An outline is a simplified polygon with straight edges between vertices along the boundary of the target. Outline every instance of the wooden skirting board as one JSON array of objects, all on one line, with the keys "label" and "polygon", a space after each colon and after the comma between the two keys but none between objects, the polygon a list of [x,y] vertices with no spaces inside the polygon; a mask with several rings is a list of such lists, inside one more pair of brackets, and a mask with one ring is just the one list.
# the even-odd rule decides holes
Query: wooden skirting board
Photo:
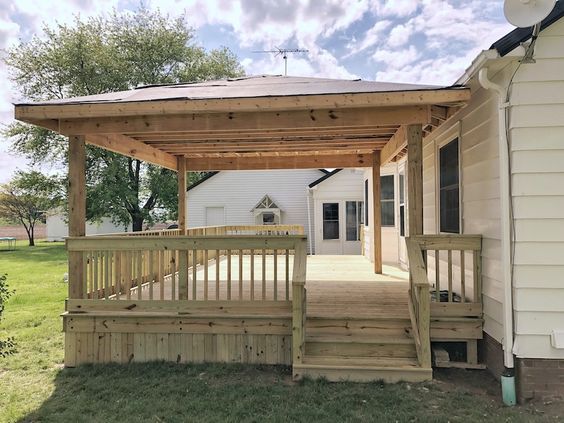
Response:
[{"label": "wooden skirting board", "polygon": [[126,332],[66,332],[65,337],[65,367],[72,367],[87,363],[117,363],[144,362],[161,360],[180,363],[199,363],[206,362],[291,365],[291,336],[283,335],[249,334],[140,333]]}]

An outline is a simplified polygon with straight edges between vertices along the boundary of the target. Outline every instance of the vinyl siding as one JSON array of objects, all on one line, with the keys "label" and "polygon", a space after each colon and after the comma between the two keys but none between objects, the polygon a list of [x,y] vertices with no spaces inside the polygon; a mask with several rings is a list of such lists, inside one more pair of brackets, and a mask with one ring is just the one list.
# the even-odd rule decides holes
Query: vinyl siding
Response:
[{"label": "vinyl siding", "polygon": [[[307,203],[308,199],[307,190],[309,184],[324,175],[322,171],[316,169],[304,170],[241,171],[222,171],[187,192],[188,227],[206,226],[206,207],[225,207],[225,225],[252,225],[256,223],[252,210],[265,195],[269,195],[282,211],[281,216],[283,224],[300,224],[304,226],[305,233],[309,240],[309,231],[307,209]],[[311,216],[313,223],[313,208]]]},{"label": "vinyl siding", "polygon": [[[424,233],[439,233],[438,220],[438,149],[458,137],[459,143],[461,218],[461,232],[465,234],[481,234],[483,238],[482,251],[482,268],[484,319],[484,331],[500,342],[503,335],[503,291],[500,254],[501,242],[500,224],[498,131],[497,98],[495,94],[481,88],[473,81],[472,89],[473,93],[470,103],[434,132],[423,140],[423,187]],[[454,291],[460,292],[460,259],[458,254],[453,254]],[[440,281],[447,281],[447,266],[445,260],[441,255]],[[434,282],[434,254],[430,251],[429,256],[430,280]],[[468,254],[466,260],[467,281],[471,279],[472,260]],[[466,291],[469,296],[473,295],[471,287],[467,285]]]},{"label": "vinyl siding", "polygon": [[553,348],[550,342],[550,334],[553,329],[564,329],[564,18],[539,34],[535,52],[536,63],[522,65],[515,75],[511,98],[510,119],[513,201],[515,224],[515,266],[514,270],[515,352],[517,356],[528,358],[564,358],[564,351]]}]

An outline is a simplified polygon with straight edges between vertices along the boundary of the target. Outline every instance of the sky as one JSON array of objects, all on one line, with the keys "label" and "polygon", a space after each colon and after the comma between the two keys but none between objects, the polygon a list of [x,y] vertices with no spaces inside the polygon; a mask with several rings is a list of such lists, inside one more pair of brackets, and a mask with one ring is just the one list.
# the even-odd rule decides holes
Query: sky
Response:
[{"label": "sky", "polygon": [[[173,17],[185,12],[188,25],[196,30],[196,42],[208,50],[225,45],[237,55],[247,74],[284,74],[284,60],[279,56],[254,52],[278,47],[306,49],[310,52],[290,55],[288,59],[288,75],[403,82],[445,85],[454,83],[481,50],[487,50],[492,43],[514,28],[503,18],[503,0],[157,0],[145,0],[142,4],[152,9],[159,9]],[[137,0],[0,0],[0,54],[20,42],[25,42],[35,35],[42,36],[44,26],[54,27],[58,23],[71,23],[78,14],[82,19],[111,12],[114,8],[120,11],[136,10],[141,3]],[[0,125],[10,124],[13,118],[13,103],[23,100],[9,79],[9,71],[2,61],[0,65]],[[0,139],[0,184],[9,180],[16,169],[26,169],[28,165],[25,160],[10,153],[8,140]]]}]

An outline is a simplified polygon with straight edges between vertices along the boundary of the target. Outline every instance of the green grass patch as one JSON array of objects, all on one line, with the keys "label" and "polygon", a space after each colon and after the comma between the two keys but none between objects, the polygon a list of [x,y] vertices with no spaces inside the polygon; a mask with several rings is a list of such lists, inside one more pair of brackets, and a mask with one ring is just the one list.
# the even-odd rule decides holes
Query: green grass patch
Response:
[{"label": "green grass patch", "polygon": [[554,421],[554,416],[549,418],[530,407],[504,408],[496,398],[451,383],[403,384],[387,385],[380,383],[358,384],[317,381],[292,382],[289,369],[278,367],[257,367],[238,365],[182,365],[167,363],[81,366],[75,369],[63,369],[63,340],[60,314],[63,310],[67,289],[62,277],[67,270],[66,254],[62,243],[40,243],[34,248],[20,246],[15,252],[0,252],[0,272],[7,273],[10,286],[17,293],[8,301],[5,320],[0,324],[0,337],[15,336],[18,347],[17,354],[6,359],[0,359],[0,422],[30,421],[53,422],[103,422],[124,421],[173,422],[198,421],[224,422],[303,421],[311,422],[396,421],[464,422],[471,421],[513,422]]}]

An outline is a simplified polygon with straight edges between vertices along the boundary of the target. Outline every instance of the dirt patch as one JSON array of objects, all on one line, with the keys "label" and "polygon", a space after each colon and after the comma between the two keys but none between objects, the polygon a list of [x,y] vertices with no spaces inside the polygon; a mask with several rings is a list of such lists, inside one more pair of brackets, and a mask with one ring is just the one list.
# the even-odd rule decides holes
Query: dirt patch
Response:
[{"label": "dirt patch", "polygon": [[[0,226],[0,237],[14,237],[18,240],[28,240],[27,234],[23,226],[11,225]],[[35,225],[35,240],[46,239],[46,224]]]},{"label": "dirt patch", "polygon": [[[481,396],[499,404],[502,403],[500,383],[488,372],[484,370],[444,369],[434,369],[433,372],[434,379],[433,383],[440,389],[445,392],[455,392],[453,391],[465,392],[477,396]],[[560,402],[538,402],[532,401],[525,404],[520,404],[514,408],[524,416],[536,415],[542,416],[550,420],[559,421],[564,421],[564,401]]]}]

